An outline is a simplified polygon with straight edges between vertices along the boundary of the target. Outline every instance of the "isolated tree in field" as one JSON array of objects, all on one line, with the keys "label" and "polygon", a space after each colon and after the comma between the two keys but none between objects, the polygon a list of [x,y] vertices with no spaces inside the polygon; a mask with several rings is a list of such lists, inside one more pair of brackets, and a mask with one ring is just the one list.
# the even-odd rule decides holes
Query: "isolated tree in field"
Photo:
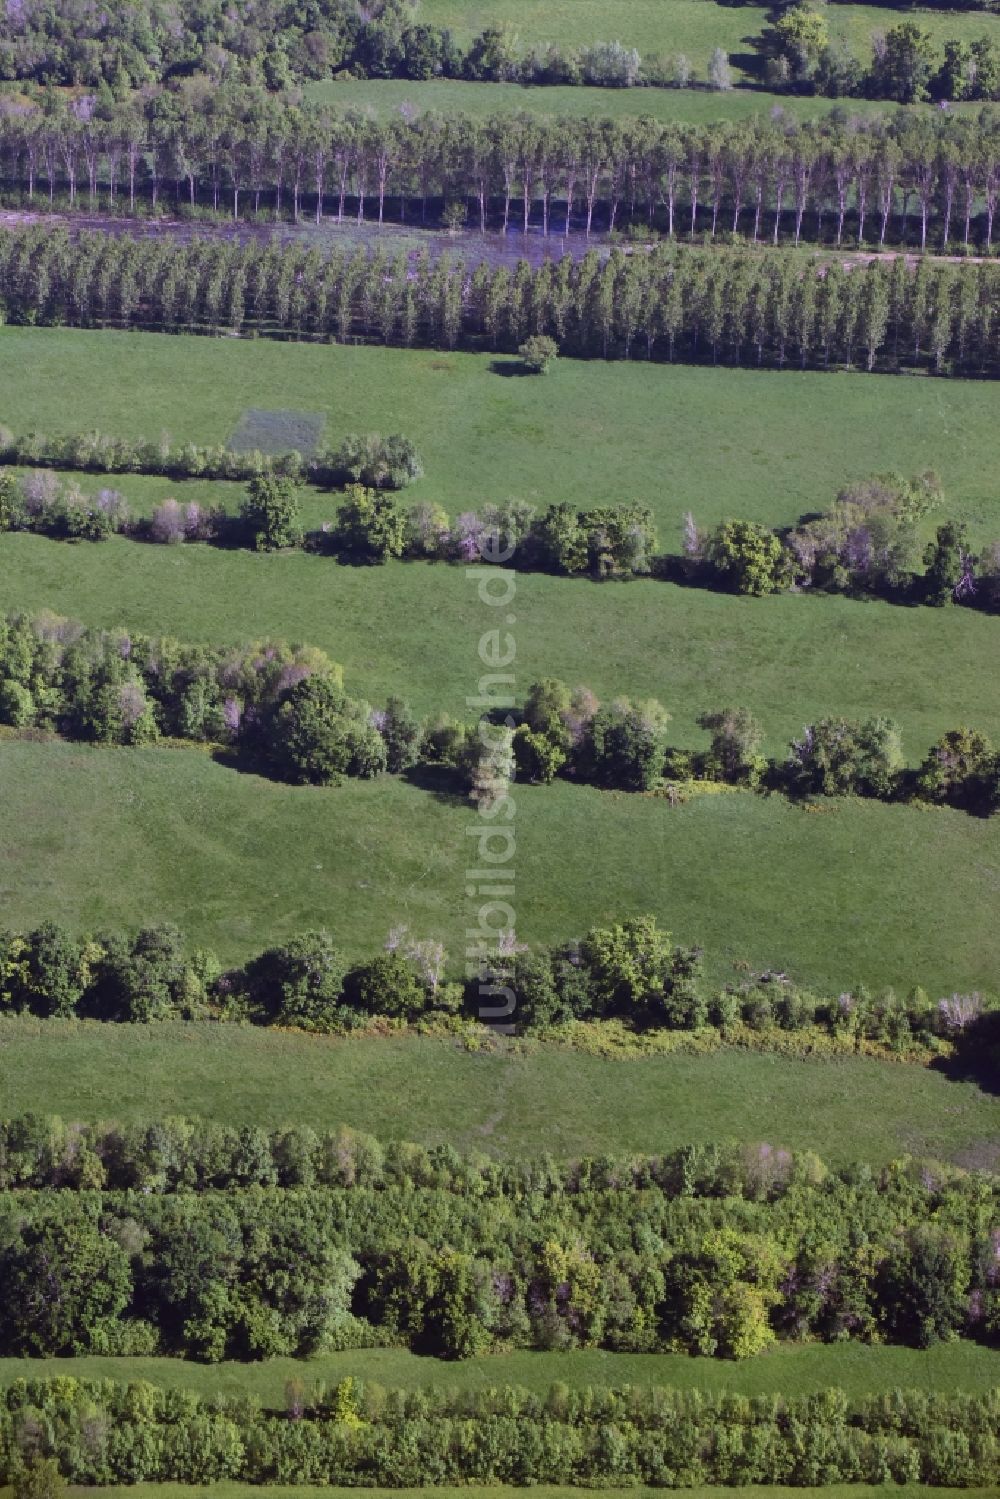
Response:
[{"label": "isolated tree in field", "polygon": [[543,374],[547,372],[558,356],[558,346],[553,338],[544,335],[533,335],[519,346],[518,352],[524,366],[532,373]]},{"label": "isolated tree in field", "polygon": [[240,513],[241,521],[255,549],[259,551],[273,551],[301,545],[303,537],[300,516],[300,487],[289,479],[270,475],[261,475],[252,479]]},{"label": "isolated tree in field", "polygon": [[917,784],[918,793],[927,799],[963,808],[986,816],[995,810],[1000,800],[1000,756],[987,736],[966,726],[947,732],[931,749],[920,768]]}]

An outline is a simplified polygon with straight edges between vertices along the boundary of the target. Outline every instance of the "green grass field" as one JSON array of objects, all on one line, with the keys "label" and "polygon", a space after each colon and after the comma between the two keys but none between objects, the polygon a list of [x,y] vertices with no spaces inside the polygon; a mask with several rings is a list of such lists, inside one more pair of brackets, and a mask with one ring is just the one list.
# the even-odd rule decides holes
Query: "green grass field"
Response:
[{"label": "green grass field", "polygon": [[[852,99],[839,102],[817,97],[777,94],[755,89],[737,88],[727,92],[693,88],[678,89],[650,88],[617,89],[580,86],[529,86],[441,80],[418,81],[395,79],[387,80],[326,80],[305,85],[304,94],[311,100],[344,109],[359,110],[380,118],[390,117],[402,108],[465,114],[482,118],[509,112],[568,117],[625,118],[649,116],[659,120],[693,124],[771,116],[776,109],[795,119],[825,118],[837,106],[857,115],[892,112],[901,107],[882,101]],[[761,18],[750,25],[763,25],[763,12],[755,10],[743,14]],[[698,71],[704,74],[707,56],[695,59]],[[959,112],[969,112],[982,106],[957,105]],[[695,1],[699,9],[717,10],[712,6]]]},{"label": "green grass field", "polygon": [[[982,539],[1000,535],[1000,500],[994,480],[996,394],[989,382],[887,376],[759,371],[564,360],[543,381],[501,378],[487,355],[144,334],[0,327],[0,423],[16,430],[72,431],[94,427],[133,437],[157,438],[165,428],[177,441],[225,442],[249,407],[327,411],[329,441],[353,430],[402,431],[416,443],[427,475],[406,497],[439,500],[453,512],[514,495],[541,505],[567,497],[584,506],[642,497],[661,520],[663,545],[674,548],[682,515],[690,508],[706,525],[734,514],[782,524],[829,502],[842,482],[888,468],[939,470],[953,511]],[[129,492],[125,478],[109,481]]]},{"label": "green grass field", "polygon": [[969,1083],[952,1081],[934,1070],[861,1058],[793,1059],[730,1049],[699,1057],[679,1055],[609,1061],[547,1043],[522,1054],[507,1049],[469,1053],[458,1041],[413,1036],[337,1039],[214,1024],[113,1025],[0,1017],[0,1087],[5,1116],[27,1111],[59,1113],[64,1119],[151,1118],[173,1113],[276,1128],[298,1122],[326,1129],[344,1121],[380,1136],[506,1154],[656,1153],[688,1143],[733,1139],[812,1149],[834,1167],[864,1158],[877,1166],[909,1152],[972,1164],[995,1160],[1000,1142],[1000,1101]]},{"label": "green grass field", "polygon": [[[464,895],[473,815],[467,804],[390,778],[326,789],[295,787],[236,772],[191,749],[112,750],[78,745],[1,742],[0,896],[5,924],[24,928],[50,917],[84,931],[166,918],[231,962],[293,932],[325,924],[352,955],[377,949],[395,923],[444,940],[458,968],[477,904]],[[653,911],[679,939],[705,946],[709,975],[723,981],[736,961],[776,965],[832,994],[858,981],[907,989],[918,982],[935,995],[974,988],[1000,991],[1000,955],[991,930],[1000,870],[1000,819],[976,820],[961,813],[841,800],[811,812],[779,798],[747,793],[701,798],[674,809],[664,800],[560,784],[517,788],[516,900],[518,935],[525,941],[555,941],[581,934],[590,924],[626,913]]]},{"label": "green grass field", "polygon": [[[778,523],[825,502],[844,478],[887,467],[939,466],[956,510],[983,535],[995,522],[993,393],[983,384],[564,363],[544,382],[498,380],[485,357],[139,335],[3,329],[0,353],[19,374],[0,399],[0,419],[15,427],[101,427],[130,434],[224,441],[246,408],[326,410],[331,433],[375,427],[407,431],[423,453],[428,474],[408,495],[440,498],[454,511],[513,493],[537,502],[647,497],[660,513],[665,543],[689,504],[705,523],[736,513]],[[399,919],[460,949],[465,805],[394,781],[313,792],[242,776],[191,750],[117,753],[72,746],[1,745],[5,795],[0,811],[5,920],[26,925],[46,914],[86,927],[168,917],[230,958],[308,924],[330,924],[352,951],[376,948]],[[684,939],[704,943],[717,977],[736,959],[779,965],[834,991],[851,982],[1000,989],[1000,963],[986,933],[998,877],[998,823],[899,807],[830,802],[816,812],[741,794],[680,807],[564,785],[521,793],[519,929],[526,939],[557,940],[620,911],[655,909]],[[831,598],[744,600],[649,581],[607,586],[534,576],[518,580],[517,690],[545,673],[588,682],[600,693],[658,694],[673,713],[675,742],[698,745],[697,713],[736,700],[750,703],[766,725],[773,754],[819,714],[889,712],[900,720],[914,761],[943,730],[967,719],[1000,731],[1000,696],[985,665],[995,648],[995,620],[963,611],[908,610]],[[114,542],[97,548],[8,535],[0,544],[3,607],[52,608],[91,621],[220,642],[272,633],[316,642],[344,665],[351,690],[375,700],[399,691],[420,711],[462,711],[478,677],[476,645],[489,620],[462,568],[411,564],[356,570],[301,553],[276,557]],[[115,480],[142,510],[172,488],[165,480]],[[307,520],[334,512],[336,496],[312,495]],[[195,494],[210,504],[214,486],[194,485]],[[217,486],[232,507],[239,486]]]},{"label": "green grass field", "polygon": [[0,1386],[21,1378],[68,1376],[84,1379],[145,1380],[164,1388],[184,1388],[203,1396],[251,1394],[268,1407],[284,1409],[286,1381],[300,1378],[307,1388],[320,1383],[331,1385],[349,1375],[390,1388],[449,1387],[462,1389],[512,1385],[544,1393],[557,1380],[575,1388],[586,1386],[667,1385],[676,1388],[758,1395],[794,1390],[799,1396],[834,1386],[857,1398],[889,1388],[978,1393],[1000,1385],[1000,1353],[968,1342],[955,1342],[924,1351],[853,1344],[804,1346],[785,1344],[745,1362],[677,1355],[612,1354],[596,1350],[544,1353],[523,1352],[446,1362],[396,1349],[376,1349],[313,1357],[307,1360],[272,1359],[262,1363],[201,1365],[176,1359],[93,1357],[0,1360]]}]

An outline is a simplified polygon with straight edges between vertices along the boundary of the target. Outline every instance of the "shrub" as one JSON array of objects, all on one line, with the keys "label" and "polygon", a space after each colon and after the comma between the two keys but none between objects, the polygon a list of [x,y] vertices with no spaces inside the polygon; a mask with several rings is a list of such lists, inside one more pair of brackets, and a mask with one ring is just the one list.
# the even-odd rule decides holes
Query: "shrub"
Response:
[{"label": "shrub", "polygon": [[545,335],[533,335],[519,346],[518,353],[526,369],[535,374],[546,374],[558,356],[558,346],[553,338]]},{"label": "shrub", "polygon": [[400,433],[384,437],[377,433],[348,434],[340,447],[329,455],[328,461],[330,466],[356,483],[375,488],[401,489],[423,476],[423,467],[413,443]]},{"label": "shrub", "polygon": [[368,962],[353,969],[345,976],[343,1000],[351,1008],[371,1015],[386,1015],[410,1020],[427,1008],[427,992],[410,961],[399,951],[387,951],[379,954]]}]

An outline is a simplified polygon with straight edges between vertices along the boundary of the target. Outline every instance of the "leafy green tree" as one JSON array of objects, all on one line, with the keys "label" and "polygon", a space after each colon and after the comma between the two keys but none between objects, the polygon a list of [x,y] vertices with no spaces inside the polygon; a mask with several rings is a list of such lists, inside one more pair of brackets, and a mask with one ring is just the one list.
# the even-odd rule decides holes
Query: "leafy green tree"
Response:
[{"label": "leafy green tree", "polygon": [[523,723],[514,732],[513,747],[518,779],[535,784],[548,784],[553,780],[567,760],[566,750],[557,742],[545,735],[534,731]]},{"label": "leafy green tree", "polygon": [[904,21],[887,31],[875,55],[870,76],[871,88],[874,96],[892,100],[905,105],[926,100],[934,61],[934,50],[930,35],[913,21]]},{"label": "leafy green tree", "polygon": [[666,729],[670,716],[655,698],[634,703],[623,697],[598,709],[589,725],[586,742],[581,751],[580,759],[585,775],[603,785],[638,791],[650,790],[662,777],[666,744]]},{"label": "leafy green tree", "polygon": [[895,791],[903,761],[900,729],[892,719],[875,717],[862,721],[834,718],[822,719],[807,728],[802,739],[793,743],[788,765],[789,782],[797,791],[827,795],[853,794],[887,798]]},{"label": "leafy green tree", "polygon": [[16,728],[26,727],[32,723],[35,715],[35,701],[28,687],[15,680],[8,679],[0,682],[0,722]]},{"label": "leafy green tree", "polygon": [[964,577],[971,572],[976,560],[971,554],[966,527],[963,522],[948,521],[937,528],[935,540],[927,545],[924,555],[925,572],[923,582],[924,597],[929,604],[940,607],[953,603]]},{"label": "leafy green tree", "polygon": [[424,469],[413,443],[400,433],[384,437],[378,433],[363,434],[349,434],[338,449],[329,456],[328,462],[337,471],[348,476],[353,483],[372,488],[400,489],[423,476]]},{"label": "leafy green tree", "polygon": [[954,1337],[964,1325],[968,1300],[969,1267],[967,1246],[956,1232],[945,1225],[926,1223],[915,1226],[894,1250],[883,1271],[880,1287],[886,1325],[894,1340],[926,1348],[939,1340]]},{"label": "leafy green tree", "polygon": [[57,1459],[35,1456],[15,1475],[13,1485],[13,1499],[62,1499],[67,1490],[67,1483],[61,1472]]},{"label": "leafy green tree", "polygon": [[385,744],[387,770],[396,774],[416,763],[422,727],[402,698],[389,697],[384,710],[373,715],[375,725]]},{"label": "leafy green tree", "polygon": [[248,968],[248,980],[251,996],[264,1015],[276,1022],[320,1030],[327,1028],[336,1015],[342,1002],[342,989],[346,964],[330,933],[323,929],[294,937],[283,945],[269,949]]},{"label": "leafy green tree", "polygon": [[271,475],[259,475],[251,480],[247,496],[241,507],[240,519],[255,549],[259,551],[274,551],[301,545],[303,538],[300,515],[300,487],[290,479]]},{"label": "leafy green tree", "polygon": [[965,726],[947,732],[930,750],[918,773],[917,788],[922,797],[982,813],[991,813],[1000,803],[1000,757],[992,743],[984,734]]},{"label": "leafy green tree", "polygon": [[79,1214],[74,1220],[39,1219],[26,1225],[3,1255],[5,1345],[18,1354],[51,1357],[100,1352],[114,1346],[117,1321],[130,1303],[133,1287],[129,1256],[114,1239],[100,1231],[95,1223]]},{"label": "leafy green tree", "polygon": [[345,553],[364,561],[381,564],[403,555],[407,538],[407,518],[391,495],[353,483],[345,491],[345,499],[338,512],[338,536]]},{"label": "leafy green tree", "polygon": [[588,975],[590,1003],[597,1015],[620,1014],[642,1023],[665,1020],[680,1027],[704,1019],[696,988],[698,954],[675,946],[669,934],[658,929],[654,916],[630,918],[606,928],[592,928],[580,943],[579,960]]},{"label": "leafy green tree", "polygon": [[546,678],[532,684],[529,689],[523,709],[524,722],[534,733],[542,735],[565,749],[569,748],[570,738],[567,726],[572,710],[572,695],[565,683],[558,679]]},{"label": "leafy green tree", "polygon": [[26,519],[22,494],[15,475],[11,469],[0,469],[0,532],[20,529]]},{"label": "leafy green tree", "polygon": [[315,675],[299,682],[285,694],[271,719],[268,740],[270,758],[281,775],[296,782],[323,785],[336,785],[343,775],[371,777],[386,769],[386,746],[376,727],[370,723],[367,705],[351,700],[333,680]]},{"label": "leafy green tree", "polygon": [[830,44],[829,28],[823,10],[807,0],[782,11],[774,24],[774,32],[779,54],[789,60],[792,75],[799,80],[806,80],[813,77],[823,56]]},{"label": "leafy green tree", "polygon": [[751,521],[728,521],[719,526],[709,537],[706,549],[707,560],[725,584],[735,592],[746,595],[763,596],[778,592],[789,583],[789,561],[779,537],[766,527]]},{"label": "leafy green tree", "polygon": [[575,575],[586,571],[589,563],[589,543],[585,516],[566,501],[551,506],[534,527],[533,541],[539,552],[543,566],[559,573]]},{"label": "leafy green tree", "polygon": [[725,1227],[708,1233],[696,1248],[681,1251],[670,1263],[666,1272],[667,1333],[679,1351],[741,1359],[760,1353],[776,1341],[769,1318],[770,1310],[779,1301],[778,1284],[784,1269],[784,1257],[777,1243],[765,1236],[740,1233]]},{"label": "leafy green tree", "polygon": [[379,954],[369,961],[349,971],[344,980],[343,1002],[352,1009],[365,1014],[386,1015],[412,1020],[427,1008],[427,990],[421,982],[412,963],[399,951],[388,951]]},{"label": "leafy green tree", "polygon": [[37,1014],[64,1017],[74,1015],[87,986],[89,973],[85,949],[79,941],[54,923],[48,922],[30,934],[26,951],[23,996],[28,1008]]}]

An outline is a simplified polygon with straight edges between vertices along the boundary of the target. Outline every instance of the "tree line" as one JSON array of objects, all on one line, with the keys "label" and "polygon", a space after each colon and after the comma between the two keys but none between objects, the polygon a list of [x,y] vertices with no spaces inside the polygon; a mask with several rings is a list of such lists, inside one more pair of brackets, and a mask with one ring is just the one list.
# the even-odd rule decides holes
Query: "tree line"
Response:
[{"label": "tree line", "polygon": [[[237,514],[168,496],[147,516],[132,517],[123,494],[107,487],[86,495],[75,478],[63,483],[47,468],[18,476],[0,466],[0,531],[27,531],[63,540],[104,540],[116,534],[165,545],[192,541],[269,550],[297,547],[372,565],[395,559],[488,563],[516,548],[518,570],[605,580],[644,576],[754,596],[806,589],[938,607],[954,604],[994,612],[1000,602],[1000,540],[973,550],[964,521],[942,520],[932,540],[921,545],[921,525],[945,503],[939,480],[931,470],[910,479],[890,471],[844,485],[829,508],[795,526],[773,530],[751,520],[728,520],[705,532],[690,512],[685,516],[680,554],[659,553],[652,510],[640,503],[607,505],[581,511],[567,501],[552,504],[539,514],[531,503],[510,499],[451,517],[438,502],[421,501],[407,508],[372,486],[399,489],[423,472],[413,444],[401,435],[353,434],[338,451],[306,460],[297,451],[275,456],[169,443],[165,434],[158,443],[136,444],[95,432],[52,439],[36,432],[15,436],[0,428],[0,462],[40,464],[55,461],[73,469],[253,478]],[[298,475],[326,484],[351,476],[337,509],[337,518],[307,533],[302,526]]]},{"label": "tree line", "polygon": [[307,1125],[269,1130],[257,1125],[235,1126],[201,1118],[170,1117],[90,1122],[31,1113],[0,1120],[0,1192],[31,1189],[139,1191],[146,1194],[262,1187],[423,1190],[498,1201],[657,1190],[669,1198],[716,1198],[772,1201],[801,1184],[852,1180],[855,1167],[832,1171],[811,1151],[796,1152],[764,1143],[738,1144],[730,1142],[688,1145],[658,1155],[539,1157],[463,1153],[448,1145],[427,1146],[409,1141],[384,1140],[344,1125],[318,1132]]},{"label": "tree line", "polygon": [[499,1349],[596,1347],[621,1352],[679,1352],[736,1359],[752,1357],[781,1342],[854,1340],[924,1346],[959,1336],[993,1344],[1000,1330],[1000,1301],[995,1270],[999,1218],[995,1178],[919,1160],[826,1176],[815,1159],[778,1196],[669,1196],[656,1185],[488,1200],[425,1187],[249,1186],[230,1191],[34,1190],[0,1196],[0,1266],[6,1291],[0,1314],[0,1351],[4,1356],[175,1355],[207,1361],[293,1357],[368,1346],[395,1346],[438,1357],[471,1358]]},{"label": "tree line", "polygon": [[[216,0],[172,10],[156,2],[99,11],[73,0],[54,11],[37,0],[19,0],[0,21],[0,77],[48,84],[84,86],[124,98],[133,89],[194,79],[199,87],[213,87],[235,77],[271,91],[325,78],[445,78],[544,85],[687,86],[697,78],[692,60],[682,51],[641,56],[637,48],[615,40],[575,45],[544,43],[524,47],[510,24],[490,24],[464,45],[450,28],[421,21],[418,0],[379,0],[363,7],[357,0],[326,0],[312,4],[251,0],[237,17]],[[978,88],[970,97],[989,97],[998,67],[987,35],[972,53],[965,42],[946,41],[942,63],[930,36],[910,21],[874,33],[868,66],[841,38],[831,36],[822,10],[805,3],[782,9],[775,24],[752,42],[765,61],[749,64],[773,89],[792,88],[836,96],[860,93],[908,102],[927,97],[963,98],[954,81]],[[732,88],[732,72],[727,52],[717,45],[707,67],[707,81],[718,90]],[[948,9],[997,10],[996,0],[953,0]]]},{"label": "tree line", "polygon": [[625,228],[638,237],[694,235],[777,243],[781,238],[884,248],[894,244],[991,252],[1000,181],[1000,120],[987,108],[977,118],[897,112],[888,116],[847,116],[840,110],[812,122],[768,117],[690,125],[644,117],[616,120],[503,114],[488,119],[435,112],[380,121],[355,113],[292,104],[251,91],[221,89],[200,95],[154,94],[105,110],[56,98],[41,109],[0,109],[0,153],[4,187],[27,204],[120,211],[248,214],[378,222],[444,216],[449,225],[527,229],[533,222],[545,235]]},{"label": "tree line", "polygon": [[263,1409],[251,1395],[205,1397],[144,1382],[87,1381],[64,1375],[58,1379],[15,1378],[0,1397],[3,1482],[31,1480],[51,1486],[22,1492],[57,1492],[61,1476],[83,1486],[160,1482],[403,1487],[478,1484],[693,1487],[710,1484],[819,1486],[853,1483],[991,1487],[1000,1475],[995,1428],[999,1412],[995,1392],[979,1395],[894,1390],[890,1396],[851,1397],[834,1387],[804,1396],[754,1398],[650,1386],[569,1388],[561,1382],[540,1393],[506,1385],[475,1390],[387,1388],[349,1376],[327,1389],[289,1382],[285,1410]]},{"label": "tree line", "polygon": [[[578,940],[530,948],[508,932],[458,980],[444,945],[395,926],[377,955],[351,962],[326,929],[300,933],[227,970],[210,949],[189,949],[176,927],[163,923],[132,934],[111,931],[80,936],[50,922],[24,933],[0,931],[0,1013],[145,1024],[170,1019],[208,1019],[342,1034],[377,1020],[407,1025],[476,1022],[483,983],[510,987],[519,1031],[543,1031],[614,1020],[638,1035],[655,1031],[700,1032],[705,1042],[779,1044],[783,1037],[798,1037],[814,1051],[972,1056],[998,1039],[998,1010],[979,994],[953,994],[935,1002],[918,986],[904,996],[891,989],[874,992],[860,985],[833,998],[818,996],[777,971],[748,972],[721,988],[709,989],[702,980],[702,949],[678,944],[647,915],[593,928]],[[67,1175],[58,1184],[92,1185],[135,1185],[126,1166],[107,1142],[99,1153],[74,1133],[74,1164],[63,1161]],[[0,1171],[15,1171],[15,1159],[40,1149],[38,1131],[19,1132],[8,1134]],[[221,1164],[200,1184],[229,1185]],[[149,1149],[168,1151],[165,1137],[153,1135]],[[209,1151],[223,1151],[219,1135],[210,1131]],[[262,1162],[275,1155],[256,1135]],[[265,1162],[262,1185],[277,1180]]]},{"label": "tree line", "polygon": [[562,775],[582,784],[682,798],[701,784],[779,791],[791,796],[856,795],[890,801],[927,800],[988,817],[1000,808],[1000,753],[985,734],[962,725],[942,735],[916,770],[906,767],[899,725],[884,715],[858,721],[830,715],[808,725],[782,762],[762,756],[763,727],[748,707],[731,706],[705,712],[697,722],[711,736],[708,749],[696,753],[670,744],[670,714],[658,700],[618,697],[603,703],[590,688],[547,678],[532,684],[520,709],[499,679],[485,727],[440,714],[419,721],[404,700],[394,696],[381,709],[345,694],[342,668],[316,647],[270,639],[228,647],[183,644],[175,639],[87,627],[49,612],[31,616],[16,612],[0,618],[0,724],[16,730],[49,732],[97,743],[140,746],[164,737],[226,746],[234,757],[295,784],[335,785],[345,776],[368,778],[426,767],[442,771],[455,789],[483,806],[497,802],[514,778],[542,785]]},{"label": "tree line", "polygon": [[1000,342],[996,337],[1000,299],[1000,264],[929,263],[920,273],[901,260],[815,266],[754,252],[670,248],[546,262],[535,271],[523,260],[514,272],[421,255],[412,266],[404,253],[391,261],[382,252],[323,255],[306,249],[200,241],[190,244],[123,239],[99,233],[72,239],[64,233],[27,229],[0,232],[0,313],[12,323],[219,333],[255,332],[270,336],[514,352],[533,334],[549,335],[563,352],[581,357],[662,359],[761,367],[908,369],[996,378],[1000,367]]}]

